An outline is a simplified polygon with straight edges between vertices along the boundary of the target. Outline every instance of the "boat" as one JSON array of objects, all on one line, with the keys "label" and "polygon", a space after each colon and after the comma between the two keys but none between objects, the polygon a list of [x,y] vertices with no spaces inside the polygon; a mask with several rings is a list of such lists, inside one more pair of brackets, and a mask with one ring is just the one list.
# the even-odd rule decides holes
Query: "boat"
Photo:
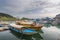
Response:
[{"label": "boat", "polygon": [[38,32],[36,31],[31,29],[25,28],[24,27],[20,25],[19,27],[19,25],[15,26],[12,26],[10,23],[9,29],[13,30],[20,33],[28,35],[36,34]]},{"label": "boat", "polygon": [[31,23],[33,22],[29,23],[31,22],[25,22],[21,23],[23,22],[19,23],[21,22],[17,22],[9,25],[9,29],[13,30],[20,33],[29,35],[38,33],[37,30],[39,30],[43,27],[39,25],[35,25]]},{"label": "boat", "polygon": [[27,28],[35,30],[40,30],[43,26],[38,23],[34,22],[24,21],[17,21],[16,23],[17,25],[21,25],[25,27],[23,28]]}]

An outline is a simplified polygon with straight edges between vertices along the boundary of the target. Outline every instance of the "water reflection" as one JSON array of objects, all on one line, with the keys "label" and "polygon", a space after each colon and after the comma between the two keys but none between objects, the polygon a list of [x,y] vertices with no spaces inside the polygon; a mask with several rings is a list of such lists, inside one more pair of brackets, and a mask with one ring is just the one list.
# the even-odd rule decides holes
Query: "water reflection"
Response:
[{"label": "water reflection", "polygon": [[53,25],[49,24],[45,24],[42,26],[47,27],[51,27]]},{"label": "water reflection", "polygon": [[[60,40],[60,26],[59,25],[55,26],[54,26],[50,24],[44,24],[44,28],[43,26],[42,30],[39,31],[39,33],[32,35],[28,36],[30,35],[24,35],[11,30],[8,30],[0,32],[0,40],[41,40],[41,39],[44,40]],[[3,39],[3,38],[4,38],[5,39]]]},{"label": "water reflection", "polygon": [[60,29],[60,25],[56,25],[48,24],[44,24],[43,26],[48,28],[49,27],[56,27]]},{"label": "water reflection", "polygon": [[44,40],[58,40],[59,39],[60,40],[60,29],[55,26],[51,26],[47,28],[47,27],[42,28],[43,32],[44,32],[43,37]]},{"label": "water reflection", "polygon": [[20,33],[14,32],[16,31],[12,31],[9,33],[11,33],[19,39],[22,40],[39,40],[43,39],[39,33],[32,35],[24,35]]},{"label": "water reflection", "polygon": [[60,25],[55,26],[60,29]]}]

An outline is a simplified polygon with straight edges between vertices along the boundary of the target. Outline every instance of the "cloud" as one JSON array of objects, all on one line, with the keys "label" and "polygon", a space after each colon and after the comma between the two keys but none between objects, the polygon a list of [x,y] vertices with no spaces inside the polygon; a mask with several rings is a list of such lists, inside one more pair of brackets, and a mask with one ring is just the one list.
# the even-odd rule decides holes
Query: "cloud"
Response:
[{"label": "cloud", "polygon": [[19,17],[26,17],[37,18],[40,17],[38,18],[43,17],[47,17],[45,16],[53,17],[58,14],[60,13],[60,1],[58,0],[0,0],[0,12],[2,12],[12,15],[16,17],[18,16]]}]

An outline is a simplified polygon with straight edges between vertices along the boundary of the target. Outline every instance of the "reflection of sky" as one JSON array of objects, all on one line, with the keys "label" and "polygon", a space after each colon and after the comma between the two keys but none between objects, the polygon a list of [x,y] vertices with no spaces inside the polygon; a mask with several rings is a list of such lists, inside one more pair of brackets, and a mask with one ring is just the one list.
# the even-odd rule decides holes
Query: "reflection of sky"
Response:
[{"label": "reflection of sky", "polygon": [[33,18],[37,17],[41,18],[39,17],[44,17],[49,16],[50,17],[54,17],[55,15],[60,13],[60,0],[0,0],[0,12],[3,12],[14,16],[23,17],[28,17],[32,18],[33,16]]},{"label": "reflection of sky", "polygon": [[60,29],[59,29],[55,27],[48,27],[50,28],[43,27],[42,29],[44,33],[43,36],[44,40],[60,40]]}]

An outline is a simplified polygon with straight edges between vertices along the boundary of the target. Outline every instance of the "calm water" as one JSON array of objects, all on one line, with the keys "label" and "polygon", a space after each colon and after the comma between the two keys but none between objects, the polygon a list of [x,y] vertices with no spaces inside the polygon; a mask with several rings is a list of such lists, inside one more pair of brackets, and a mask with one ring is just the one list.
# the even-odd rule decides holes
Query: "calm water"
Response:
[{"label": "calm water", "polygon": [[14,31],[8,30],[1,32],[0,33],[0,40],[60,40],[60,26],[53,26],[49,24],[45,24],[43,28],[42,27],[43,34],[40,30],[40,33],[33,35],[29,36],[27,35],[23,35],[19,33],[17,33]]}]

